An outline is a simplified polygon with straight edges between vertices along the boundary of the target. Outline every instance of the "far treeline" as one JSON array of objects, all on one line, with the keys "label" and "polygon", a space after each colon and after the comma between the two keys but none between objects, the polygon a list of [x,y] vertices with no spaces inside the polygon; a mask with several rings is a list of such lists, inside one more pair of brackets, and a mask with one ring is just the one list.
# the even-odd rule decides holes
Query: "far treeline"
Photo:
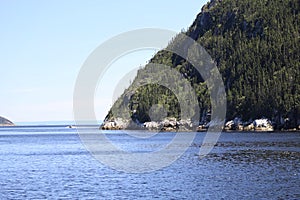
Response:
[{"label": "far treeline", "polygon": [[[212,0],[204,6],[192,25],[183,33],[197,41],[212,57],[222,76],[227,96],[227,120],[239,117],[245,122],[264,117],[269,119],[279,126],[287,125],[291,127],[299,127],[300,115],[300,29],[299,0],[219,0]],[[105,120],[111,120],[116,117],[129,118],[134,122],[141,123],[151,120],[150,113],[165,113],[166,117],[174,117],[179,119],[181,115],[180,102],[175,94],[169,89],[158,84],[146,81],[149,67],[149,66],[139,70],[138,74],[132,84],[114,104]],[[148,62],[166,65],[178,70],[184,79],[189,81],[195,91],[199,105],[200,119],[199,123],[204,123],[211,110],[210,95],[206,83],[202,77],[192,65],[180,56],[165,50],[161,50]],[[169,45],[183,45],[179,37],[175,37]],[[175,85],[179,87],[185,85],[174,76]],[[142,81],[146,83],[137,88],[133,87],[135,83]],[[170,80],[172,74],[166,74]],[[180,92],[184,93],[186,89],[182,88]]]}]

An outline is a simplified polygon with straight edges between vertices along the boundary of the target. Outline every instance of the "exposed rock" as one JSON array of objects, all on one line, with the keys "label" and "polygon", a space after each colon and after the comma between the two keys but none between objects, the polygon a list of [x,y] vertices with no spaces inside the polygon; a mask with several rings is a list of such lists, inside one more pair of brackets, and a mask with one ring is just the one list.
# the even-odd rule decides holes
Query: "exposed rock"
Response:
[{"label": "exposed rock", "polygon": [[[144,127],[145,127],[149,130],[153,130],[155,128],[156,130],[172,132],[170,131],[177,131],[179,128],[179,123],[176,118],[167,118],[165,119],[158,123],[159,122],[146,122],[144,123]],[[147,127],[148,125],[148,129]]]},{"label": "exposed rock", "polygon": [[160,130],[161,128],[161,124],[157,122],[152,121],[150,122],[145,122],[143,125],[146,129],[151,130]]},{"label": "exposed rock", "polygon": [[198,132],[204,132],[208,130],[208,127],[204,125],[199,125],[196,130]]},{"label": "exposed rock", "polygon": [[103,123],[100,127],[100,129],[105,130],[121,130],[127,128],[127,125],[128,127],[129,122],[130,121],[126,120],[120,118],[116,118],[118,119],[113,119],[108,121],[104,121]]},{"label": "exposed rock", "polygon": [[161,122],[164,128],[165,127],[173,127],[174,128],[178,127],[178,123],[176,118],[169,118],[165,119]]},{"label": "exposed rock", "polygon": [[[179,131],[195,131],[202,132],[207,131],[209,127],[220,127],[221,122],[217,121],[211,121],[205,124],[199,125],[200,126],[195,126],[190,119],[182,120],[179,121],[175,118],[166,118],[159,122],[155,121],[145,122],[141,124],[134,123],[133,121],[125,120],[121,118],[105,121],[100,127],[101,129],[106,130],[120,130],[124,129],[135,130],[139,130],[162,131],[170,132]],[[267,119],[257,119],[253,121],[244,122],[239,118],[235,118],[235,119],[227,121],[223,129],[226,131],[256,131],[260,132],[269,131],[274,131],[274,127],[271,121]],[[284,129],[286,130],[295,131],[300,130],[300,126],[293,129]]]},{"label": "exposed rock", "polygon": [[183,120],[180,120],[178,124],[179,126],[179,130],[182,131],[189,131],[193,130],[193,126],[194,128],[192,121],[189,119],[185,120],[181,119]]},{"label": "exposed rock", "polygon": [[120,118],[116,118],[118,119],[115,119],[104,121],[100,127],[100,129],[105,130],[120,130],[124,129],[135,130],[140,129],[144,130],[157,131],[192,131],[194,127],[192,121],[189,119],[177,121],[177,119],[175,118],[166,118],[159,122],[154,121],[146,122],[142,123],[144,124],[138,124],[131,121],[125,120]]},{"label": "exposed rock", "polygon": [[271,122],[267,119],[256,119],[256,121],[255,119],[253,123],[254,127],[254,130],[257,131],[274,131],[274,129]]},{"label": "exposed rock", "polygon": [[[225,126],[225,130],[272,130],[272,125],[278,130],[286,130],[297,129],[300,123],[299,90],[300,79],[298,73],[299,65],[299,49],[295,44],[299,43],[298,21],[299,17],[299,0],[273,1],[251,1],[247,0],[235,1],[210,0],[202,9],[191,26],[183,33],[195,40],[210,54],[222,77],[227,95],[227,111],[226,116],[230,119],[239,116],[246,120],[251,120],[265,116],[277,123],[269,126],[254,126],[254,124],[242,124],[231,121]],[[192,58],[195,62],[202,53],[194,51],[194,46],[177,34],[166,49],[158,52],[149,60],[149,64],[140,69],[132,84],[114,104],[106,119],[116,117],[113,113],[123,113],[124,107],[129,108],[129,119],[142,122],[149,121],[155,121],[160,122],[166,117],[173,116],[177,117],[181,111],[180,102],[176,102],[175,95],[166,89],[155,84],[150,85],[152,74],[158,72],[151,69],[151,63],[169,64],[172,69],[178,70],[182,77],[190,82],[199,100],[199,105],[200,123],[205,125],[198,126],[198,130],[207,130],[209,121],[203,117],[202,113],[208,113],[212,106],[209,97],[209,92],[204,78],[210,76],[210,70],[204,70],[206,74],[199,74],[196,69],[186,58]],[[181,50],[181,56],[166,50],[176,47]],[[176,129],[179,125],[172,125],[167,121],[162,127],[172,127]],[[150,84],[146,87],[140,87],[136,91],[136,85],[140,85]],[[287,119],[284,124],[280,121],[281,117]],[[152,124],[146,125],[147,128],[154,128]],[[205,68],[209,65],[198,63]],[[180,88],[180,91],[185,91],[185,88]],[[179,82],[175,85],[181,87]],[[171,80],[177,79],[170,76]],[[159,108],[167,108],[163,111]],[[163,113],[168,113],[165,117]],[[209,127],[214,126],[209,123]]]},{"label": "exposed rock", "polygon": [[226,123],[224,129],[225,130],[229,131],[232,130],[242,131],[244,128],[243,123],[241,119],[236,117],[234,120],[231,120]]},{"label": "exposed rock", "polygon": [[0,126],[14,126],[15,124],[9,120],[5,118],[1,117],[0,118]]},{"label": "exposed rock", "polygon": [[239,118],[235,118],[234,120],[231,120],[226,123],[224,129],[226,131],[236,130],[239,131],[274,131],[273,125],[272,124],[270,120],[266,119],[257,119],[252,122],[241,122],[243,121]]},{"label": "exposed rock", "polygon": [[247,124],[247,122],[244,126],[243,130],[246,131],[254,131],[254,127],[255,128],[253,124],[253,123],[248,124],[250,123]]}]

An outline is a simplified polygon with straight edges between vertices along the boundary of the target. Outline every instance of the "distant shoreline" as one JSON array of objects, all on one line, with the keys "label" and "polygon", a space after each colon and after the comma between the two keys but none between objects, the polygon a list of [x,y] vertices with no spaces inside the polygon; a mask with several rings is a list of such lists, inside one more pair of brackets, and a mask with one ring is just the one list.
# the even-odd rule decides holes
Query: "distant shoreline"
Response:
[{"label": "distant shoreline", "polygon": [[[0,126],[0,129],[10,128],[12,129],[17,128],[15,129],[22,128],[52,128],[56,127],[63,128],[68,128],[73,129],[86,127],[87,128],[96,128],[101,130],[101,126],[100,122],[99,124],[83,124],[79,125],[73,124],[50,124],[28,125],[4,125]],[[175,130],[158,130],[152,129],[152,130],[145,128],[136,129],[132,128],[126,128],[124,129],[108,129],[102,130],[105,131],[133,131],[141,131],[154,132],[152,131],[165,132],[202,132],[204,133],[208,131],[208,129],[199,130],[195,129],[191,130],[185,130],[181,129]],[[223,129],[221,133],[275,133],[277,132],[282,133],[286,132],[287,133],[293,132],[297,133],[300,132],[300,130],[298,129],[291,129],[283,130],[285,129],[269,131],[253,130],[227,130]]]}]

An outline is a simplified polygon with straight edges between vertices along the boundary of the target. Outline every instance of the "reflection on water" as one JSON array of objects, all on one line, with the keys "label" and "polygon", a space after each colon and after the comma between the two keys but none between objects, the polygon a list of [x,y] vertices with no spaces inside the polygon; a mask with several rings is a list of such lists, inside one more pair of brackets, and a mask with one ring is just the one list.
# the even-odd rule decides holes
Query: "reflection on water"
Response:
[{"label": "reflection on water", "polygon": [[[34,127],[28,128],[21,127],[17,128],[0,128],[0,199],[127,199],[150,199],[154,198],[163,199],[272,199],[300,199],[300,133],[223,133],[213,151],[203,159],[198,159],[199,148],[205,135],[204,133],[198,133],[193,143],[185,154],[178,160],[168,167],[151,173],[139,174],[130,174],[113,170],[103,165],[93,158],[84,148],[75,129],[70,129],[63,127]],[[125,149],[144,150],[154,150],[160,148],[173,137],[175,133],[166,133],[158,135],[152,139],[132,139],[126,133],[118,132],[109,132],[109,140]],[[92,132],[98,128],[89,128]]]}]

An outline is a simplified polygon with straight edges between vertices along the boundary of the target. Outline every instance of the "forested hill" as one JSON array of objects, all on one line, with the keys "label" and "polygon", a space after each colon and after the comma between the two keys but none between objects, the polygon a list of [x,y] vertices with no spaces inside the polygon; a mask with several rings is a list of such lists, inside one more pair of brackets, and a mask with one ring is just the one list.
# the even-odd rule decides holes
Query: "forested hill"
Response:
[{"label": "forested hill", "polygon": [[0,126],[13,126],[14,125],[13,122],[12,122],[9,120],[0,116]]},{"label": "forested hill", "polygon": [[[300,119],[300,31],[299,0],[212,0],[205,5],[185,34],[191,37],[204,47],[214,60],[222,76],[227,95],[227,120],[239,117],[245,121],[263,117],[269,118],[274,122],[280,123],[284,119],[289,118],[291,126],[297,126]],[[170,90],[156,84],[148,84],[135,90],[128,88],[121,97],[117,100],[108,114],[105,120],[111,120],[117,117],[129,118],[135,122],[141,122],[150,121],[149,110],[155,113],[152,105],[161,105],[154,107],[157,113],[162,108],[167,117],[179,118],[181,112],[178,100]],[[210,103],[208,90],[202,77],[197,74],[191,64],[179,56],[166,51],[162,49],[149,62],[164,64],[176,69],[189,81],[196,92],[200,109],[200,117],[210,112]],[[143,74],[147,73],[148,66],[138,72],[137,78],[133,83]],[[124,114],[121,110],[125,107],[130,110]],[[171,43],[176,43],[176,39]]]}]

